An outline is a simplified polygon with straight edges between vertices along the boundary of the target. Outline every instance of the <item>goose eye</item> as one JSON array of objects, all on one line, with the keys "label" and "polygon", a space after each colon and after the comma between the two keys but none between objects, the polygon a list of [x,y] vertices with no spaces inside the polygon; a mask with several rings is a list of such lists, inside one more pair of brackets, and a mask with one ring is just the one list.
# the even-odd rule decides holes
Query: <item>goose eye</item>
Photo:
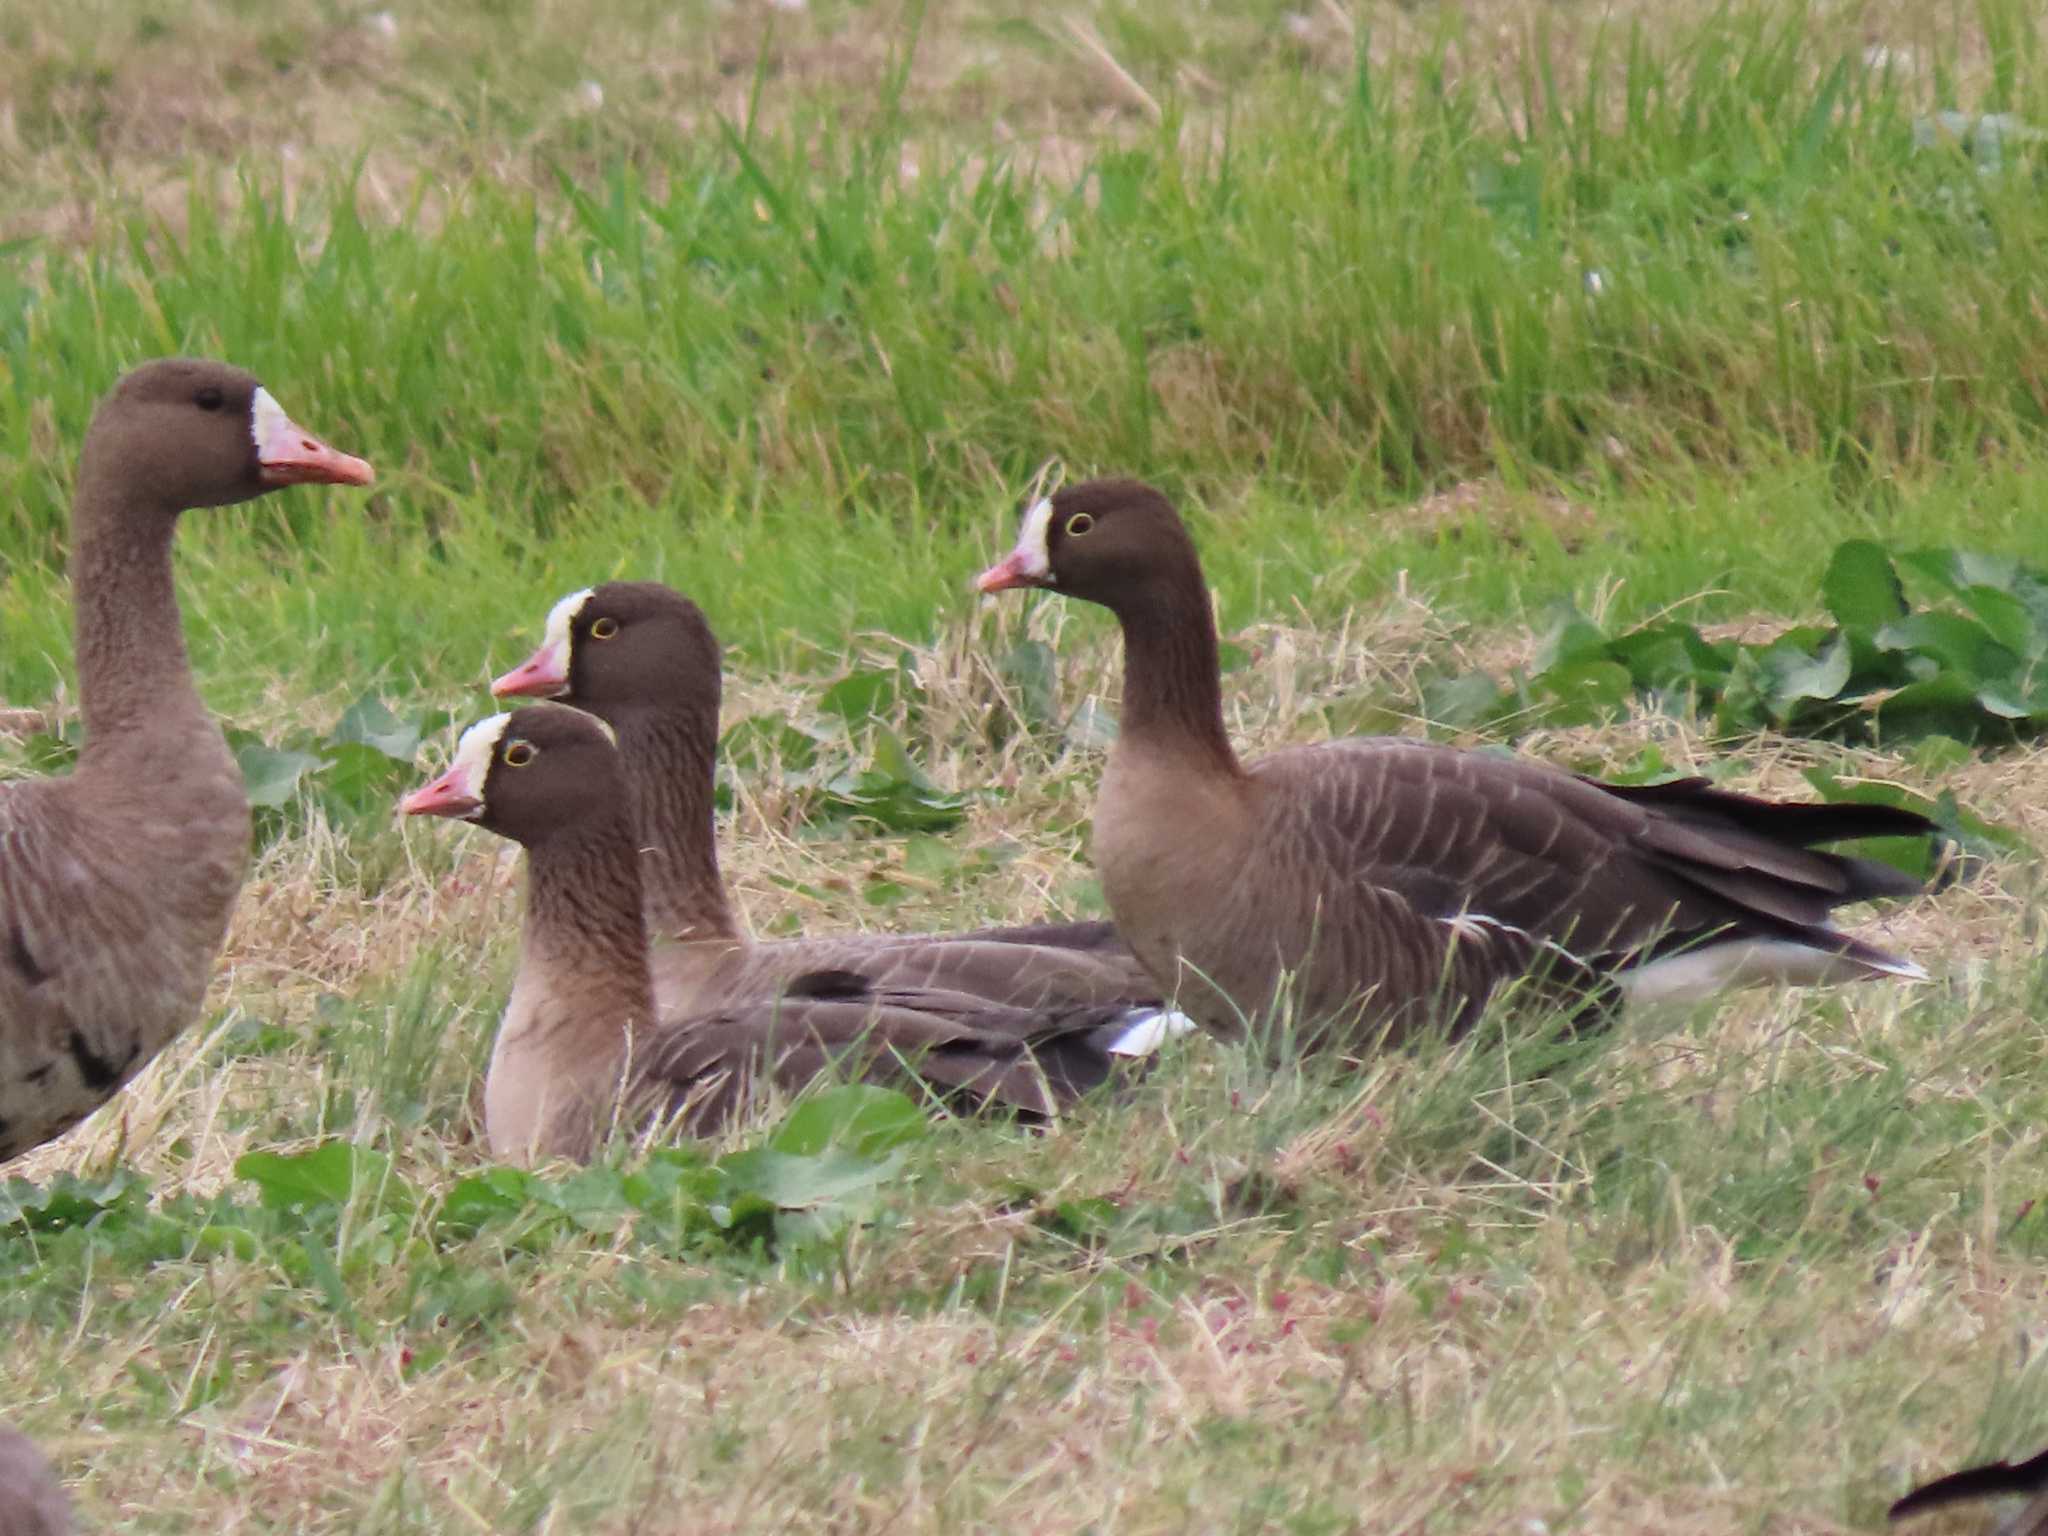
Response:
[{"label": "goose eye", "polygon": [[505,748],[502,759],[506,765],[515,768],[524,767],[531,763],[537,755],[537,750],[530,742],[519,740],[510,744]]},{"label": "goose eye", "polygon": [[606,616],[596,619],[590,626],[589,633],[593,639],[606,640],[615,636],[619,630],[619,625],[615,618]]},{"label": "goose eye", "polygon": [[198,391],[194,398],[195,403],[201,410],[212,412],[220,410],[224,402],[222,391],[218,388],[209,386]]},{"label": "goose eye", "polygon": [[1065,525],[1064,533],[1070,537],[1081,537],[1092,531],[1096,521],[1091,515],[1084,512],[1073,515]]}]

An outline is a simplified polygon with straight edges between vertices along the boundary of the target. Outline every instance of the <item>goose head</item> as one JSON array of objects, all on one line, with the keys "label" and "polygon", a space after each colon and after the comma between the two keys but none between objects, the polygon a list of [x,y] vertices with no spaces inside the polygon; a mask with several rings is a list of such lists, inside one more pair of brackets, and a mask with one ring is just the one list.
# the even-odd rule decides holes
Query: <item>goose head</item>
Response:
[{"label": "goose head", "polygon": [[297,425],[251,373],[216,361],[175,358],[149,362],[125,374],[97,409],[85,442],[82,475],[106,477],[121,487],[127,504],[172,513],[188,508],[222,506],[244,501],[279,487],[303,482],[367,486],[375,477],[368,461],[333,449]]},{"label": "goose head", "polygon": [[698,605],[657,582],[613,582],[569,594],[557,603],[549,616],[542,642],[527,661],[492,682],[494,696],[558,699],[614,722],[635,708],[690,709],[708,719],[714,732],[721,694],[719,645]]},{"label": "goose head", "polygon": [[619,815],[626,794],[611,730],[593,716],[565,706],[544,703],[493,716],[471,725],[461,737],[448,770],[401,800],[401,814],[438,816],[468,821],[531,849],[555,836]]},{"label": "goose head", "polygon": [[1070,485],[1026,508],[1013,552],[976,578],[976,589],[984,594],[1016,588],[1044,588],[1119,609],[1132,595],[1161,582],[1200,572],[1193,545],[1177,513],[1161,492],[1137,480],[1109,479]]}]

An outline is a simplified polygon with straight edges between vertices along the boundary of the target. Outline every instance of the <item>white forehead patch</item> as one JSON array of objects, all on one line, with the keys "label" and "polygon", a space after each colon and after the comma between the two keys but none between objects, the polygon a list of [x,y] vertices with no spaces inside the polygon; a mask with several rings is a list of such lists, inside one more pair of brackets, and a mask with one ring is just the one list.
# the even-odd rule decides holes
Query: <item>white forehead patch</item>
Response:
[{"label": "white forehead patch", "polygon": [[1017,561],[1020,574],[1036,579],[1043,579],[1051,573],[1048,540],[1053,507],[1049,498],[1041,498],[1027,511],[1012,558]]},{"label": "white forehead patch", "polygon": [[479,814],[484,796],[484,789],[492,758],[510,720],[510,713],[500,713],[477,722],[465,730],[459,741],[449,772],[455,779],[455,787],[464,795],[479,802]]},{"label": "white forehead patch", "polygon": [[570,631],[576,617],[593,593],[593,588],[584,588],[571,593],[559,600],[550,611],[544,632],[543,649],[553,652],[559,651],[565,670],[570,647]]},{"label": "white forehead patch", "polygon": [[251,407],[251,439],[260,454],[268,444],[274,446],[286,435],[297,431],[288,415],[265,388],[258,386],[253,395]]}]

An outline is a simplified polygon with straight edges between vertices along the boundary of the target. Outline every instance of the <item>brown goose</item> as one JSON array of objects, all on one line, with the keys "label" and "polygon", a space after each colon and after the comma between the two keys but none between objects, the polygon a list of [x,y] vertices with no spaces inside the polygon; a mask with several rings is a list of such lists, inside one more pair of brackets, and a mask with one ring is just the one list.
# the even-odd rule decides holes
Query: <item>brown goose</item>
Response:
[{"label": "brown goose", "polygon": [[68,1496],[50,1465],[31,1441],[10,1426],[0,1425],[0,1536],[68,1536],[72,1529]]},{"label": "brown goose", "polygon": [[520,962],[484,1088],[486,1129],[494,1155],[589,1157],[618,1105],[628,1125],[651,1113],[681,1113],[686,1130],[713,1130],[744,1104],[758,1075],[796,1089],[830,1065],[874,1081],[902,1082],[953,1105],[998,1104],[1040,1117],[1107,1079],[1132,1024],[1126,1003],[1017,1007],[928,987],[902,989],[855,971],[823,968],[785,978],[755,997],[726,992],[715,1009],[657,1015],[644,920],[640,842],[619,753],[605,724],[576,709],[541,703],[479,722],[463,734],[450,770],[404,799],[402,811],[469,820],[526,847],[528,879]]},{"label": "brown goose", "polygon": [[369,484],[371,465],[327,447],[298,428],[250,374],[216,362],[162,359],[122,377],[95,412],[81,455],[73,514],[72,581],[85,744],[71,776],[0,784],[0,1162],[54,1137],[100,1106],[140,1070],[197,1012],[243,875],[249,835],[248,811],[238,766],[197,692],[188,665],[173,582],[171,543],[178,516],[188,508],[229,505],[296,483]]},{"label": "brown goose", "polygon": [[1920,885],[1887,865],[1816,851],[1810,845],[1861,836],[1930,834],[1925,818],[1885,807],[1776,803],[1714,789],[1700,778],[1646,787],[1610,786],[1531,761],[1401,739],[1359,738],[1283,750],[1243,766],[1228,741],[1221,706],[1216,628],[1196,551],[1178,515],[1160,492],[1130,480],[1073,485],[1029,508],[1014,552],[977,578],[981,592],[1037,586],[1105,605],[1119,618],[1126,651],[1122,727],[1107,764],[1094,822],[1093,852],[1116,926],[1166,990],[1206,1026],[1233,1035],[1289,998],[1310,1042],[1393,1036],[1420,1015],[1462,1026],[1504,985],[1535,974],[1552,999],[1684,998],[1743,981],[1827,982],[1877,975],[1922,978],[1921,968],[1827,926],[1831,908],[1851,901],[1917,892]]},{"label": "brown goose", "polygon": [[1999,1461],[1952,1473],[1915,1488],[1890,1506],[1888,1516],[1895,1521],[1953,1504],[2025,1494],[2027,1502],[1997,1526],[2001,1536],[2048,1536],[2048,1450],[2018,1463]]},{"label": "brown goose", "polygon": [[831,971],[899,995],[926,989],[990,1002],[992,1011],[1049,1009],[1131,1002],[1151,1017],[1158,991],[1107,923],[1048,924],[955,935],[862,935],[761,943],[749,939],[734,914],[718,869],[713,806],[715,757],[722,684],[718,643],[698,606],[659,582],[617,582],[569,594],[550,613],[542,644],[529,660],[493,683],[494,695],[554,698],[596,714],[616,731],[641,842],[649,928],[658,940],[654,960],[657,994],[665,1011],[702,1012],[781,990],[798,979]]}]

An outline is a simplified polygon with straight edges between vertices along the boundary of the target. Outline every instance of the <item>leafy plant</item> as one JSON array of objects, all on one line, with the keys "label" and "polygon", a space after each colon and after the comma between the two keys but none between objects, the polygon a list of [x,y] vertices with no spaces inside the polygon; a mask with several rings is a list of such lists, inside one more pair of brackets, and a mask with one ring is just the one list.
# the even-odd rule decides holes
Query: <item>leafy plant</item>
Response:
[{"label": "leafy plant", "polygon": [[417,776],[416,756],[422,739],[446,726],[451,717],[443,710],[402,718],[376,694],[366,694],[349,706],[332,730],[322,736],[295,733],[277,742],[267,742],[252,732],[231,729],[228,733],[260,831],[272,837],[294,821],[300,806],[318,802],[332,820],[346,821],[387,814],[396,798]]},{"label": "leafy plant", "polygon": [[[1429,718],[1445,725],[1505,728],[1584,723],[1618,715],[1634,697],[1665,711],[1709,714],[1720,736],[1769,730],[1857,742],[1901,742],[1942,736],[1968,744],[2003,745],[2048,729],[2048,576],[2015,560],[1966,551],[1931,549],[1893,555],[1874,542],[1854,539],[1837,547],[1822,582],[1822,597],[1834,623],[1795,626],[1763,644],[1711,639],[1691,624],[1665,619],[1611,636],[1570,608],[1557,610],[1533,672],[1501,684],[1479,673],[1433,680],[1422,691]],[[1905,575],[1932,597],[1925,607],[1909,602]]]},{"label": "leafy plant", "polygon": [[[809,718],[755,715],[737,722],[721,739],[722,756],[734,769],[778,774],[782,787],[799,797],[807,820],[865,822],[890,832],[930,832],[949,828],[963,819],[968,797],[939,788],[917,765],[901,735],[879,713],[904,685],[903,672],[855,670],[826,689],[822,713]],[[729,805],[730,790],[722,785],[721,802]]]}]

